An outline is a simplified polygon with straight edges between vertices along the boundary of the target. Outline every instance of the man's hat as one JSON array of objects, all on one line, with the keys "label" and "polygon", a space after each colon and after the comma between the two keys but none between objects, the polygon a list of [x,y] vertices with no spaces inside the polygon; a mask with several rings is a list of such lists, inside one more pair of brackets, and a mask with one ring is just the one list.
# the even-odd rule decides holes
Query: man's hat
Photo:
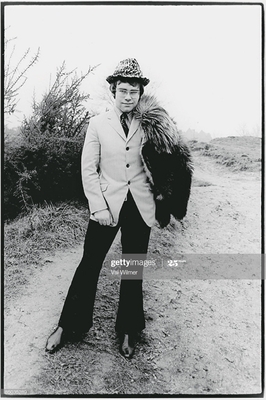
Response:
[{"label": "man's hat", "polygon": [[151,81],[148,78],[144,77],[137,61],[135,58],[129,58],[119,62],[113,74],[107,77],[106,79],[108,83],[112,83],[120,78],[130,78],[135,79],[139,81],[145,86]]}]

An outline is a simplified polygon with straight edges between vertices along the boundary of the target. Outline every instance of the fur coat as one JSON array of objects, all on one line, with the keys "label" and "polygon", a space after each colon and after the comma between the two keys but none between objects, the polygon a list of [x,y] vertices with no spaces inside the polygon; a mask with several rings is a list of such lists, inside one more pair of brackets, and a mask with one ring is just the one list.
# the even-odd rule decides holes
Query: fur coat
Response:
[{"label": "fur coat", "polygon": [[161,107],[153,96],[143,95],[135,110],[134,115],[136,119],[140,121],[141,126],[144,132],[144,138],[141,150],[141,155],[146,173],[153,193],[156,205],[156,219],[162,228],[168,225],[171,214],[178,220],[183,219],[186,214],[190,191],[193,168],[191,156],[188,146],[184,142],[174,122],[165,109]]}]

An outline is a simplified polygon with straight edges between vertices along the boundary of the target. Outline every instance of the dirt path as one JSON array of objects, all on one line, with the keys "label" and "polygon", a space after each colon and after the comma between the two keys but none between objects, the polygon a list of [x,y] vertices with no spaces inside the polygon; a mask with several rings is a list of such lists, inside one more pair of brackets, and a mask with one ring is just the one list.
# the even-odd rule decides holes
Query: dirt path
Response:
[{"label": "dirt path", "polygon": [[[82,252],[82,245],[74,249],[58,253],[54,257],[47,256],[44,265],[33,274],[23,296],[6,304],[4,339],[5,343],[5,388],[16,394],[221,394],[253,394],[261,392],[261,367],[260,362],[261,340],[261,284],[259,280],[231,279],[150,280],[144,281],[144,293],[147,325],[132,361],[124,360],[118,353],[118,344],[113,329],[119,282],[100,279],[96,302],[94,325],[86,340],[78,344],[70,344],[54,355],[46,355],[44,349],[46,338],[57,321],[65,295]],[[175,245],[169,248],[169,259],[177,254],[245,254],[260,253],[260,173],[233,173],[224,167],[220,167],[209,159],[197,156],[195,160],[195,174],[188,214],[182,224],[175,224],[175,229],[169,232],[154,230],[151,242],[167,249],[167,235],[175,238]],[[119,246],[117,238],[113,251]],[[83,382],[79,381],[81,374]]]}]

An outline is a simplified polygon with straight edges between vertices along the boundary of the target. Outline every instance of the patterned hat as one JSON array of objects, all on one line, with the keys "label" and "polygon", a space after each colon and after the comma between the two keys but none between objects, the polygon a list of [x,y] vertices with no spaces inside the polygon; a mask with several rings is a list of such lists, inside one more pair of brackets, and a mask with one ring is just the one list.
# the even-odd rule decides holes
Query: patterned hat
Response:
[{"label": "patterned hat", "polygon": [[113,75],[108,76],[106,79],[108,83],[112,83],[120,77],[125,78],[134,78],[137,80],[141,81],[141,82],[145,87],[150,81],[148,78],[144,77],[137,61],[135,58],[129,58],[119,62],[113,74]]}]

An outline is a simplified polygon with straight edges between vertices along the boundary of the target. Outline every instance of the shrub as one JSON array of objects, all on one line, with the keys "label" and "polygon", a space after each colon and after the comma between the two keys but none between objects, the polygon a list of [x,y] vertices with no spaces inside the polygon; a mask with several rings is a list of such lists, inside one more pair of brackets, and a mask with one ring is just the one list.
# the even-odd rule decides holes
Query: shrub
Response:
[{"label": "shrub", "polygon": [[4,219],[13,218],[22,211],[27,210],[34,204],[46,201],[60,201],[77,199],[85,201],[81,180],[80,160],[86,129],[91,116],[84,107],[84,102],[89,98],[89,94],[80,93],[80,86],[82,82],[92,69],[85,75],[78,77],[73,71],[66,73],[64,64],[58,70],[54,84],[48,92],[39,103],[33,102],[33,114],[29,119],[25,118],[21,127],[21,140],[19,146],[14,146],[10,141],[5,144],[4,165]]}]

